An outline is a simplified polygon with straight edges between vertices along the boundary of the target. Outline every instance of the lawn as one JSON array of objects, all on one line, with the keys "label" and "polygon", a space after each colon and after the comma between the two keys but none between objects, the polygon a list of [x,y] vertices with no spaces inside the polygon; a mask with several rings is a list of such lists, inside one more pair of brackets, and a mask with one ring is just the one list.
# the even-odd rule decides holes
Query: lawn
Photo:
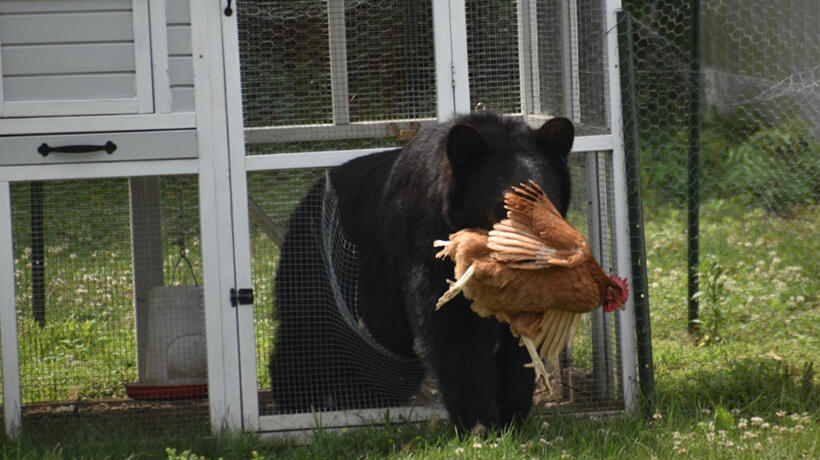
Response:
[{"label": "lawn", "polygon": [[[687,456],[698,458],[816,458],[820,455],[818,419],[820,415],[820,384],[813,366],[818,362],[820,314],[820,268],[816,256],[820,251],[820,206],[795,207],[787,216],[731,201],[710,200],[702,210],[701,333],[693,337],[686,332],[685,214],[675,207],[654,205],[646,210],[647,252],[657,388],[657,412],[651,417],[636,416],[615,418],[533,416],[515,429],[479,437],[458,438],[447,421],[412,426],[388,420],[384,427],[350,430],[344,433],[318,432],[310,445],[297,446],[245,436],[205,436],[199,431],[188,433],[173,430],[140,432],[139,428],[110,426],[105,432],[76,426],[48,433],[25,433],[20,441],[5,440],[0,443],[0,454],[5,458],[339,458],[672,458]],[[87,333],[104,337],[105,325],[85,320],[63,323],[55,348]]]}]

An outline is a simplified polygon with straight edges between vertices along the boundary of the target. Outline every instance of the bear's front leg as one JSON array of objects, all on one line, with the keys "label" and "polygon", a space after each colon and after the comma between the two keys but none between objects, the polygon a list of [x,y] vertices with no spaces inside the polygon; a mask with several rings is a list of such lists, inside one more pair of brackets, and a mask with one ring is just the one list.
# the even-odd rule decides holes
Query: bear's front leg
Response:
[{"label": "bear's front leg", "polygon": [[498,348],[499,324],[494,320],[480,318],[471,311],[464,298],[457,298],[455,304],[431,314],[416,336],[416,343],[423,360],[438,380],[438,386],[445,406],[451,419],[460,429],[480,431],[484,429],[500,427],[502,422],[498,400],[498,370],[494,356]]},{"label": "bear's front leg", "polygon": [[535,383],[535,375],[533,368],[525,366],[530,362],[530,357],[526,349],[519,345],[519,339],[513,337],[508,328],[502,335],[498,351],[495,356],[498,372],[498,401],[501,424],[505,426],[515,421],[523,421],[527,416],[532,406]]}]

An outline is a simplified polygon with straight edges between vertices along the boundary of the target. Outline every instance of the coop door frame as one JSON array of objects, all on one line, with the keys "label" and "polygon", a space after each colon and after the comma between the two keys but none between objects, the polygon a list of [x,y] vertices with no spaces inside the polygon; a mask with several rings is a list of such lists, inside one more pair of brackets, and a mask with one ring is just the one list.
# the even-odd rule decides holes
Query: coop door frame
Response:
[{"label": "coop door frame", "polygon": [[[240,411],[243,430],[290,437],[310,436],[311,430],[321,427],[328,429],[381,422],[386,411],[409,422],[425,420],[433,414],[446,415],[442,407],[410,407],[260,416],[259,407],[253,307],[239,304],[236,308],[241,401],[225,401]],[[242,137],[231,136],[230,141],[230,166],[236,287],[252,287],[247,182],[248,172],[335,166],[356,157],[384,150],[380,148],[245,156]],[[612,161],[614,196],[612,205],[615,217],[616,270],[631,280],[625,175],[621,120],[617,38],[615,31],[616,13],[621,7],[621,0],[605,0],[606,53],[611,134],[577,137],[573,148],[574,152],[612,152]],[[464,0],[432,0],[438,121],[445,121],[460,113],[471,111],[467,54],[466,12]],[[536,19],[534,0],[519,0],[519,27],[524,36],[519,54],[522,71],[522,114],[525,120],[536,127],[545,121],[532,97],[538,91],[537,50],[531,45],[537,37],[530,27]],[[621,386],[625,412],[632,414],[638,407],[635,358],[634,306],[630,298],[626,311],[617,313],[620,366],[616,371]],[[277,139],[281,141],[308,129],[321,138],[333,139],[334,128],[347,121],[346,76],[332,72],[334,125],[318,127],[245,128],[245,142],[260,143]],[[225,47],[225,74],[227,95],[229,132],[233,133],[242,127],[237,20],[228,18],[222,22],[222,32],[230,46]],[[344,53],[338,53],[340,40],[345,36],[337,30],[330,40],[338,46],[331,46],[331,69],[344,69]],[[577,71],[565,83],[565,90],[571,92],[577,85]],[[342,0],[328,0],[328,10],[343,8]],[[568,54],[565,58],[568,63],[577,62],[577,57]],[[569,0],[574,6],[577,0]]]}]

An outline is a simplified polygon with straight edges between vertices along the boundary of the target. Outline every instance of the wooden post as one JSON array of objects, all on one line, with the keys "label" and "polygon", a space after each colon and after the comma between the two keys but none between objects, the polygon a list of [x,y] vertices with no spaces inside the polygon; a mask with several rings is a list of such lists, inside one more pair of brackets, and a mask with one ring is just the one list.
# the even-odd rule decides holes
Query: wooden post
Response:
[{"label": "wooden post", "polygon": [[136,332],[138,356],[138,373],[139,381],[143,381],[146,369],[145,357],[140,355],[147,345],[148,303],[152,287],[164,286],[163,257],[161,231],[161,213],[160,209],[161,199],[160,179],[156,176],[147,176],[143,177],[131,177],[130,182],[130,206],[132,241],[132,260],[134,284],[134,302],[136,313]]}]

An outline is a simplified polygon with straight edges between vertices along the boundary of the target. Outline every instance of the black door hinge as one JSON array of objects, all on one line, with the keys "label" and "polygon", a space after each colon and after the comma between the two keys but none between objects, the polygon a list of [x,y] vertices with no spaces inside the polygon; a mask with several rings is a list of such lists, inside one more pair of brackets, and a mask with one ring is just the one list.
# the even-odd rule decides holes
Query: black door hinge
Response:
[{"label": "black door hinge", "polygon": [[234,308],[239,305],[252,305],[254,302],[254,296],[253,289],[247,288],[239,289],[231,288],[230,295],[231,304]]}]

